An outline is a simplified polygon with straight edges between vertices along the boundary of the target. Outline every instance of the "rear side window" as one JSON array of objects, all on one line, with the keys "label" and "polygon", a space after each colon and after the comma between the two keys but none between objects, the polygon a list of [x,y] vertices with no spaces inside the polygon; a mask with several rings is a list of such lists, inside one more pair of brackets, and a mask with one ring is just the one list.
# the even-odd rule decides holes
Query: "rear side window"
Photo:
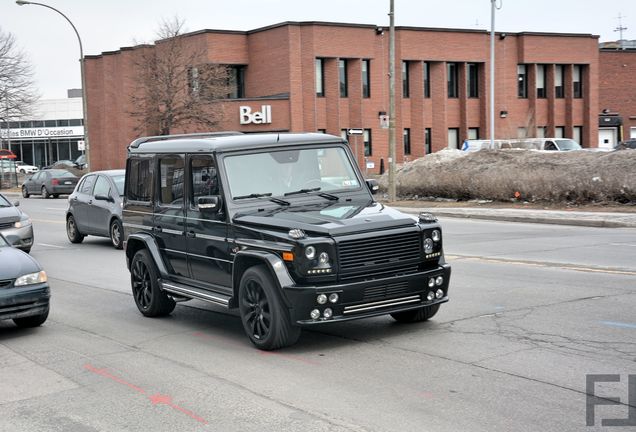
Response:
[{"label": "rear side window", "polygon": [[79,189],[81,193],[86,194],[91,194],[95,180],[96,176],[92,175],[90,175],[85,178],[82,182]]},{"label": "rear side window", "polygon": [[182,157],[171,156],[171,157],[162,158],[159,163],[160,169],[160,201],[162,204],[175,205],[183,205],[184,191],[184,162]]},{"label": "rear side window", "polygon": [[94,190],[94,195],[109,196],[110,194],[110,185],[107,179],[100,175],[97,179]]},{"label": "rear side window", "polygon": [[151,158],[140,159],[130,159],[127,172],[128,175],[126,184],[127,190],[127,199],[134,201],[151,201],[152,182],[151,181]]}]

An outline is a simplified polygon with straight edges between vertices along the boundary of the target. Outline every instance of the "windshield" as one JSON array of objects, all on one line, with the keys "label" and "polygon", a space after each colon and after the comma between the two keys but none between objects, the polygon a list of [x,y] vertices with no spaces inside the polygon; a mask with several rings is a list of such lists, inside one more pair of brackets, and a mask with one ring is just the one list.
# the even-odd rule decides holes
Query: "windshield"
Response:
[{"label": "windshield", "polygon": [[353,167],[343,147],[329,147],[327,148],[316,148],[272,151],[224,157],[224,162],[229,188],[232,198],[249,196],[253,194],[272,194],[269,196],[289,196],[291,192],[336,192],[359,188],[360,184]]},{"label": "windshield", "polygon": [[9,245],[3,236],[0,233],[0,247],[5,247],[9,246]]},{"label": "windshield", "polygon": [[124,196],[124,191],[125,175],[119,175],[117,176],[113,176],[111,177],[116,187],[118,195],[120,196]]},{"label": "windshield", "polygon": [[575,141],[570,139],[556,139],[555,141],[559,149],[559,150],[563,151],[574,150],[580,150],[581,146]]},{"label": "windshield", "polygon": [[7,207],[11,206],[11,205],[7,199],[2,195],[0,195],[0,207]]}]

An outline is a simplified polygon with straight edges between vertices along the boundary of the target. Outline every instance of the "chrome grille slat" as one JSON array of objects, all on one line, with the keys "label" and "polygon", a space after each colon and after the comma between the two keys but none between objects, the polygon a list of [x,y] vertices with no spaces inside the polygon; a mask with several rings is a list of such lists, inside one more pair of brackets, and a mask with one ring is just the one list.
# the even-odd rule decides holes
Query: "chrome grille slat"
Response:
[{"label": "chrome grille slat", "polygon": [[345,306],[343,314],[348,314],[361,312],[378,309],[391,307],[400,305],[412,303],[419,303],[421,300],[420,294],[411,296],[404,297],[387,300],[382,301],[370,302],[349,306]]}]

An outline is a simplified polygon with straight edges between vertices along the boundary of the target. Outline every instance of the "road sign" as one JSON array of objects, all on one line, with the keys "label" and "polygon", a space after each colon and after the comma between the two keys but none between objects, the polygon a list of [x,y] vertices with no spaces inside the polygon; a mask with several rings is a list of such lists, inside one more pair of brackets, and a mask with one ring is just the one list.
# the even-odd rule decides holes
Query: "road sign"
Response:
[{"label": "road sign", "polygon": [[78,140],[77,142],[78,150],[80,151],[84,151],[85,149],[85,141],[83,140]]},{"label": "road sign", "polygon": [[364,131],[362,130],[364,129],[348,129],[347,131],[347,135],[362,135]]}]

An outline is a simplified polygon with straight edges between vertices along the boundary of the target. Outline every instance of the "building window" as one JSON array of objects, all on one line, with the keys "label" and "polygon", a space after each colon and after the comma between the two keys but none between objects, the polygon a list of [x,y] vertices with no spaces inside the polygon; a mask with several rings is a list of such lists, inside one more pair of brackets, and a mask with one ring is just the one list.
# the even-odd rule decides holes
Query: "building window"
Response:
[{"label": "building window", "polygon": [[407,61],[402,61],[401,78],[402,76],[402,94],[403,98],[406,98],[410,97],[409,78],[409,62]]},{"label": "building window", "polygon": [[348,141],[348,138],[347,129],[341,129],[341,138],[344,140]]},{"label": "building window", "polygon": [[536,129],[536,137],[539,138],[545,138],[547,133],[547,127],[545,126],[538,126]]},{"label": "building window", "polygon": [[469,63],[467,66],[467,92],[469,98],[478,98],[479,96],[478,77],[479,79],[478,70],[478,65],[475,63]]},{"label": "building window", "polygon": [[239,65],[240,66],[232,65],[228,67],[228,72],[229,76],[228,79],[229,91],[228,98],[232,99],[245,98],[245,66]]},{"label": "building window", "polygon": [[554,70],[555,93],[555,98],[564,98],[564,87],[563,83],[564,79],[564,69],[563,65],[555,65]]},{"label": "building window", "polygon": [[536,64],[536,82],[537,98],[546,98],[546,69],[545,65],[541,64]]},{"label": "building window", "polygon": [[526,138],[527,136],[527,131],[526,127],[518,127],[517,130],[517,138]]},{"label": "building window", "polygon": [[424,93],[424,97],[426,98],[430,98],[430,63],[428,62],[424,62],[423,67],[423,71]]},{"label": "building window", "polygon": [[196,66],[190,67],[188,71],[188,84],[191,94],[196,97],[205,100],[211,100],[227,98],[235,99],[244,97],[244,74],[245,66],[241,65],[223,65],[210,63]]},{"label": "building window", "polygon": [[431,137],[432,131],[431,133],[431,128],[425,128],[425,150],[424,148],[425,154],[430,154],[431,152]]},{"label": "building window", "polygon": [[321,128],[317,129],[317,132],[320,133],[326,134],[326,129],[319,129]]},{"label": "building window", "polygon": [[517,66],[518,86],[517,90],[519,98],[528,98],[528,85],[527,68],[525,64],[521,64]]},{"label": "building window", "polygon": [[468,131],[468,139],[475,140],[475,139],[479,139],[479,128],[469,128]]},{"label": "building window", "polygon": [[457,128],[449,128],[448,131],[448,148],[456,149],[460,149],[459,136],[459,129]]},{"label": "building window", "polygon": [[364,59],[361,64],[362,80],[362,94],[363,98],[370,98],[370,60]]},{"label": "building window", "polygon": [[325,96],[324,89],[324,60],[321,58],[315,58],[315,78],[316,96],[323,97]]},{"label": "building window", "polygon": [[564,138],[564,134],[565,128],[564,126],[556,126],[555,129],[554,137],[557,138]]},{"label": "building window", "polygon": [[582,65],[574,65],[572,69],[573,89],[573,98],[583,98],[582,77]]},{"label": "building window", "polygon": [[583,127],[581,126],[574,126],[573,129],[573,135],[572,139],[577,142],[582,146],[583,146]]},{"label": "building window", "polygon": [[364,155],[365,157],[372,156],[372,144],[371,129],[364,129],[363,135],[364,143]]},{"label": "building window", "polygon": [[448,94],[448,98],[458,98],[458,92],[459,88],[458,83],[458,63],[447,63],[447,74]]},{"label": "building window", "polygon": [[410,132],[410,128],[404,128],[403,133],[403,137],[404,155],[410,155],[411,153],[411,147]]},{"label": "building window", "polygon": [[347,60],[343,59],[338,60],[339,79],[340,97],[344,98],[348,97],[348,93],[347,70]]}]

